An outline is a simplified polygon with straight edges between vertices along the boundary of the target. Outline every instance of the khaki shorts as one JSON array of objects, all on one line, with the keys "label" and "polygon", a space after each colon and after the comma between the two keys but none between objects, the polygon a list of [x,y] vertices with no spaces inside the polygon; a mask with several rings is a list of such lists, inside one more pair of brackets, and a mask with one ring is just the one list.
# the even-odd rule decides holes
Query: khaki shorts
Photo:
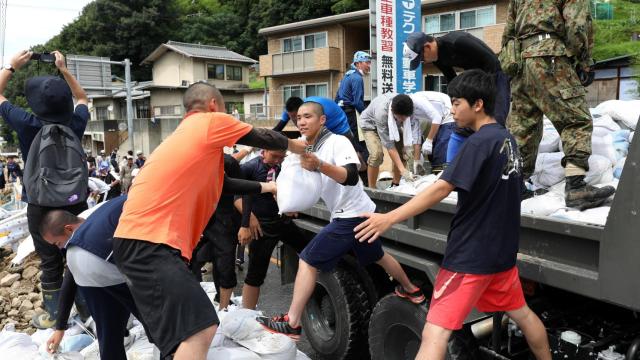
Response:
[{"label": "khaki shorts", "polygon": [[[382,165],[384,157],[383,148],[380,138],[376,130],[362,130],[367,149],[369,153],[367,164],[372,167],[379,167]],[[403,162],[406,163],[407,157],[404,151],[404,146],[402,140],[395,143],[395,147],[399,154]]]}]

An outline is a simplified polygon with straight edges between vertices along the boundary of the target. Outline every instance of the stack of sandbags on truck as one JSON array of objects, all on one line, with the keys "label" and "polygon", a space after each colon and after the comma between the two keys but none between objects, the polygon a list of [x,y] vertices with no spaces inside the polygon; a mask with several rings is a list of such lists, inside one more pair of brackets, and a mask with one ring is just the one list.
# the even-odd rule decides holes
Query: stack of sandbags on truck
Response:
[{"label": "stack of sandbags on truck", "polygon": [[[589,168],[585,179],[590,185],[610,183],[613,179],[614,166],[628,151],[628,142],[629,132],[623,129],[608,115],[593,113],[594,124],[592,138],[592,154],[589,160]],[[539,149],[534,174],[530,177],[535,188],[543,188],[547,189],[563,181],[565,176],[561,161],[564,156],[560,136],[549,120],[545,117],[543,121],[543,137]]]}]

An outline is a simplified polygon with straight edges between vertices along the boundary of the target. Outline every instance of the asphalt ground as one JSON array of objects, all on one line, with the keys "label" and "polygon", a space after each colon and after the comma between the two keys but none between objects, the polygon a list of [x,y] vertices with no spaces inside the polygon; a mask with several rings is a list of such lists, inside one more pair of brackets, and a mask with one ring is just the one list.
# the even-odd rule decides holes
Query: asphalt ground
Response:
[{"label": "asphalt ground", "polygon": [[[277,264],[277,260],[278,246],[273,253],[265,281],[261,288],[261,292],[257,308],[266,315],[270,316],[287,312],[292,299],[293,289],[293,283],[285,285],[281,285],[280,274],[280,269]],[[301,339],[297,343],[298,349],[314,360],[322,358],[314,351],[303,332]],[[234,290],[234,296],[241,295],[244,279],[248,264],[246,261],[243,266],[244,270],[240,271],[236,268],[238,284]],[[207,280],[209,274],[204,274],[204,279]],[[245,260],[248,260],[248,255],[245,253]]]}]

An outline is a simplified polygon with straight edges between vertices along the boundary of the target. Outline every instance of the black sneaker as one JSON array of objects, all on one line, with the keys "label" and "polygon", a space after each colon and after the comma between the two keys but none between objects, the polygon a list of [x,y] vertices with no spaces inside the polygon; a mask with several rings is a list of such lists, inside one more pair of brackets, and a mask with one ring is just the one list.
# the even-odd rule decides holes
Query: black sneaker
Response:
[{"label": "black sneaker", "polygon": [[395,289],[395,294],[400,297],[403,298],[407,299],[413,303],[415,304],[419,304],[425,301],[425,297],[421,289],[419,288],[413,292],[411,293],[407,292],[401,285],[397,285]]},{"label": "black sneaker", "polygon": [[289,325],[289,319],[287,314],[282,314],[270,318],[268,317],[257,317],[256,320],[268,331],[272,333],[285,335],[291,338],[297,342],[300,338],[302,330],[301,326],[294,328]]}]

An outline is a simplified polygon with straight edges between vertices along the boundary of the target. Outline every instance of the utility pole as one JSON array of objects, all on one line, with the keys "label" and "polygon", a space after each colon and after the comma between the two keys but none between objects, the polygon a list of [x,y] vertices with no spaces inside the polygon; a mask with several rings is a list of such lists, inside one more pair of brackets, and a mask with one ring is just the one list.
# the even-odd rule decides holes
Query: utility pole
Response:
[{"label": "utility pole", "polygon": [[131,63],[130,59],[126,58],[123,63],[125,67],[125,81],[126,93],[127,123],[128,131],[132,153],[134,150],[134,143],[133,120],[133,114],[132,95],[131,72]]}]

